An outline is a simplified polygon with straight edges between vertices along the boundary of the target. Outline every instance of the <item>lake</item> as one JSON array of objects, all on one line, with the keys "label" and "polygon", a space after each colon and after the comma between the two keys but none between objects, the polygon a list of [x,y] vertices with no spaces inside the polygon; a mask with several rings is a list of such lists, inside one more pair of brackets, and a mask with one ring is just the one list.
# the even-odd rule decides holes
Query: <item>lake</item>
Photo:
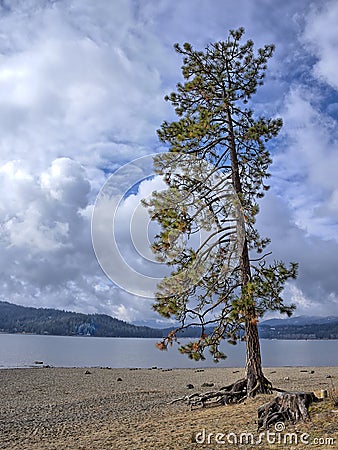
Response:
[{"label": "lake", "polygon": [[[180,354],[175,345],[167,351],[160,351],[154,347],[158,339],[132,338],[69,337],[11,334],[0,334],[0,368],[28,367],[33,366],[35,361],[43,361],[44,364],[57,367],[94,367],[131,368],[135,367],[144,368],[155,366],[163,368],[187,368],[210,367],[215,366],[210,357],[203,361],[197,363]],[[337,340],[272,340],[262,339],[261,343],[263,364],[265,367],[290,366],[338,366]],[[245,367],[245,347],[243,342],[233,346],[223,342],[222,348],[228,356],[226,360],[220,362],[217,367]]]}]

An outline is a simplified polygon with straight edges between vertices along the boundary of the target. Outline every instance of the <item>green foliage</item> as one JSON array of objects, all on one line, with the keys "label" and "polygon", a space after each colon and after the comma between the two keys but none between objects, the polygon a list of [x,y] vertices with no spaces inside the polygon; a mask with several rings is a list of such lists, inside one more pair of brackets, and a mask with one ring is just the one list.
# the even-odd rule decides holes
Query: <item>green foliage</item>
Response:
[{"label": "green foliage", "polygon": [[[153,193],[152,198],[143,203],[148,207],[152,219],[160,223],[161,231],[155,239],[153,249],[158,258],[173,268],[172,273],[159,284],[154,309],[166,318],[173,317],[181,322],[181,330],[197,324],[201,329],[201,339],[180,348],[192,359],[202,359],[204,350],[208,347],[216,361],[225,356],[219,352],[219,344],[224,338],[234,345],[243,335],[242,331],[248,321],[255,321],[267,311],[277,311],[290,315],[295,307],[285,305],[281,295],[287,280],[296,276],[297,265],[292,263],[289,269],[281,262],[267,264],[266,257],[245,262],[249,250],[253,256],[263,252],[271,240],[261,237],[254,224],[259,210],[258,201],[269,188],[265,181],[269,177],[268,168],[272,160],[265,143],[277,135],[283,123],[280,118],[256,117],[250,106],[258,86],[262,85],[268,61],[274,50],[274,45],[267,45],[255,51],[251,39],[243,43],[244,28],[230,31],[227,40],[209,44],[204,51],[194,50],[191,44],[175,45],[175,49],[183,58],[182,71],[184,82],[178,83],[176,91],[164,97],[175,109],[177,120],[170,123],[165,121],[158,132],[159,139],[168,146],[169,152],[154,158],[155,171],[163,176],[168,186],[166,190]],[[194,234],[208,232],[213,238],[201,243],[197,248],[192,243]],[[173,336],[162,342],[162,349],[173,340]],[[212,333],[205,337],[206,326],[212,326]]]}]

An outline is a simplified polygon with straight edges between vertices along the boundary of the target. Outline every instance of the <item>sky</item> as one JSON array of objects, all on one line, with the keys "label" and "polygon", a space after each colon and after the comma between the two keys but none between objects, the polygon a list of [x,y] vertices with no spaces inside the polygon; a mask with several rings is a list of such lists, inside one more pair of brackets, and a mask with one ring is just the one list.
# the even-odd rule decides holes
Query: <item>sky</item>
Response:
[{"label": "sky", "polygon": [[[271,188],[262,202],[257,224],[263,235],[270,236],[273,258],[299,262],[299,278],[285,288],[284,299],[297,305],[297,315],[338,315],[338,69],[338,2],[334,0],[285,0],[281,2],[269,0],[96,0],[0,0],[0,7],[0,282],[0,299],[27,306],[57,308],[88,313],[105,313],[127,321],[156,320],[160,318],[151,308],[153,299],[145,297],[140,277],[161,276],[163,268],[154,262],[149,250],[147,230],[151,225],[140,209],[140,201],[161,185],[158,179],[142,181],[144,174],[135,160],[146,162],[146,177],[150,175],[148,166],[152,154],[166,150],[157,138],[156,131],[164,120],[174,120],[173,110],[162,98],[174,89],[181,76],[181,61],[172,44],[190,42],[196,49],[204,49],[208,43],[227,38],[228,30],[243,26],[257,47],[272,43],[276,44],[276,52],[269,65],[265,83],[254,101],[256,112],[282,117],[285,124],[278,138],[270,144],[273,157],[270,182]],[[119,213],[115,229],[119,249],[108,262],[117,279],[111,280],[104,272],[96,259],[91,236],[92,216],[97,195],[104,186],[113,187],[118,187]],[[121,258],[133,266],[127,276],[122,267]],[[116,202],[107,208],[109,214],[116,206]]]}]

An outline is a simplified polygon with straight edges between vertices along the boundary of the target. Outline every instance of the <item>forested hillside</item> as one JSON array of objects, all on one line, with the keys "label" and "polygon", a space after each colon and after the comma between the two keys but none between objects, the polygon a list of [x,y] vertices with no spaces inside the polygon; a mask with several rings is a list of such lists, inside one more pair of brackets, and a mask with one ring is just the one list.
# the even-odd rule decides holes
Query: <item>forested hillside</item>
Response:
[{"label": "forested hillside", "polygon": [[[13,333],[26,333],[50,335],[113,337],[161,338],[169,333],[171,328],[164,329],[152,328],[148,326],[134,325],[104,314],[85,314],[53,309],[26,307],[0,301],[0,332]],[[289,319],[282,320],[274,319],[263,322],[259,325],[259,334],[261,338],[278,339],[338,339],[338,317],[322,318],[314,318],[308,323],[311,318],[301,317],[293,320]],[[189,337],[199,337],[199,328],[191,328],[178,336]],[[206,328],[207,333],[211,330]]]},{"label": "forested hillside", "polygon": [[262,325],[259,328],[259,334],[261,338],[276,339],[338,339],[338,318],[336,322],[323,324],[294,325],[276,326],[274,327]]},{"label": "forested hillside", "polygon": [[135,326],[104,314],[84,314],[53,309],[45,309],[41,308],[25,307],[5,302],[0,302],[0,331],[11,333],[28,333],[58,335],[83,335],[113,337],[162,337],[162,330],[158,330],[143,326]]}]

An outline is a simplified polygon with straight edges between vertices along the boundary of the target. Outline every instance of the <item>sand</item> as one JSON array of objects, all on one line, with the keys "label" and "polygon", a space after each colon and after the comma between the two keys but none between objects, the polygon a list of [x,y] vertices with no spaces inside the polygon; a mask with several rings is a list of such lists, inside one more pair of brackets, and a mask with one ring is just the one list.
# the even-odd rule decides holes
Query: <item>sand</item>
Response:
[{"label": "sand", "polygon": [[[256,432],[257,425],[255,424],[257,407],[272,397],[261,396],[244,404],[191,410],[183,403],[168,404],[171,400],[193,392],[220,388],[242,377],[243,369],[224,368],[196,369],[153,369],[65,368],[33,368],[29,369],[0,369],[0,449],[56,449],[87,449],[120,449],[163,449],[230,448],[225,445],[192,443],[192,437],[204,430],[214,432],[243,432],[249,430]],[[292,391],[316,391],[332,388],[332,383],[338,388],[338,367],[286,367],[282,368],[265,368],[264,372],[274,386]],[[319,420],[323,420],[322,433],[337,439],[337,414],[331,404],[326,411],[319,411]],[[213,383],[215,387],[202,387],[202,383]],[[338,448],[338,439],[335,447],[322,445],[319,448]],[[262,446],[258,448],[280,448],[269,445]],[[195,389],[188,389],[186,384],[192,384]],[[312,426],[303,424],[308,431]],[[304,448],[318,448],[311,445]],[[252,448],[246,446],[238,448]]]}]

